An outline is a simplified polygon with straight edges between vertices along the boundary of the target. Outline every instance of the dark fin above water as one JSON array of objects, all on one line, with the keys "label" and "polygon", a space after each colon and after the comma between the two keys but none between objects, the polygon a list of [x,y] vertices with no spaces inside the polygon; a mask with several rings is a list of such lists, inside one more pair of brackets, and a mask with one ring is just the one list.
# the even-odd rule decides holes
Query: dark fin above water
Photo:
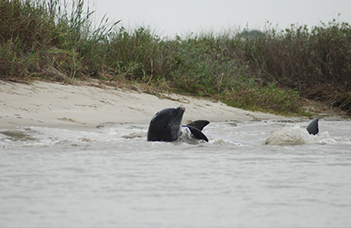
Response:
[{"label": "dark fin above water", "polygon": [[207,137],[199,130],[196,128],[189,126],[188,127],[190,130],[193,136],[197,139],[205,140],[207,142],[209,141]]},{"label": "dark fin above water", "polygon": [[193,136],[197,139],[205,140],[207,142],[209,141],[207,137],[201,132],[205,126],[207,126],[210,122],[206,120],[199,120],[192,122],[184,126],[189,128]]},{"label": "dark fin above water", "polygon": [[197,129],[201,131],[202,131],[204,127],[208,125],[210,122],[206,120],[197,120],[195,121],[190,123],[185,126],[190,128],[191,127],[192,127]]},{"label": "dark fin above water", "polygon": [[318,134],[319,132],[319,128],[318,124],[319,118],[316,118],[312,120],[309,124],[306,129],[309,133],[309,134],[314,135]]}]

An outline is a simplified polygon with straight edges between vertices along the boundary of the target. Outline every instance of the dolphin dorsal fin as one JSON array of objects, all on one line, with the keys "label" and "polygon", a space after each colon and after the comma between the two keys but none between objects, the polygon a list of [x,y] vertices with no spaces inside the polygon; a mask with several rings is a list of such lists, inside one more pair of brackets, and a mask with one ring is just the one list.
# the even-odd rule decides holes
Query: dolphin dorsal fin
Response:
[{"label": "dolphin dorsal fin", "polygon": [[207,142],[209,141],[207,137],[201,132],[205,126],[207,126],[210,122],[206,120],[197,120],[195,121],[190,123],[184,126],[189,128],[193,136],[197,139],[201,139],[206,141]]},{"label": "dolphin dorsal fin", "polygon": [[197,139],[201,139],[206,141],[207,142],[209,141],[207,137],[199,130],[196,128],[189,126],[188,127],[190,130],[193,136]]},{"label": "dolphin dorsal fin", "polygon": [[190,123],[185,126],[190,128],[191,127],[192,127],[197,129],[201,131],[202,131],[204,127],[208,125],[210,122],[206,120],[197,120],[195,121]]},{"label": "dolphin dorsal fin", "polygon": [[309,124],[306,129],[309,133],[309,134],[314,135],[318,134],[319,130],[318,124],[319,118],[316,118],[312,120]]}]

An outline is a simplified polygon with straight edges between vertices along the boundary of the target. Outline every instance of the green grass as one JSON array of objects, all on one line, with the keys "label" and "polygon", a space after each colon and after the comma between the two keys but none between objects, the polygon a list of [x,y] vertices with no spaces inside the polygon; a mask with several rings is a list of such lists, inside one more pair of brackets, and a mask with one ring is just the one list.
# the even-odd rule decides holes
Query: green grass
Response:
[{"label": "green grass", "polygon": [[54,0],[49,3],[40,1],[0,0],[0,79],[19,81],[45,80],[70,82],[74,80],[87,80],[94,78],[106,81],[141,84],[158,91],[168,91],[218,99],[230,105],[246,109],[266,111],[284,114],[304,114],[301,97],[326,102],[331,106],[338,107],[351,113],[351,24],[335,21],[317,26],[310,30],[305,26],[293,27],[279,31],[268,24],[265,33],[245,31],[216,34],[206,33],[197,36],[179,37],[173,39],[161,38],[149,29],[143,27],[133,30],[116,27],[119,22],[111,23],[104,19],[99,27],[94,30],[90,19],[93,12],[84,11],[83,0],[78,0],[73,6],[61,5],[58,0]]}]

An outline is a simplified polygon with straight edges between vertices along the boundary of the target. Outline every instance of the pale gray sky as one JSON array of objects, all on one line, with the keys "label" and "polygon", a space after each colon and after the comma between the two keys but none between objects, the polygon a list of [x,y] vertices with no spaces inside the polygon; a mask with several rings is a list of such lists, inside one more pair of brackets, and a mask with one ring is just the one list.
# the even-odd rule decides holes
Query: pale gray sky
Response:
[{"label": "pale gray sky", "polygon": [[133,28],[141,26],[148,26],[157,34],[164,36],[187,35],[191,32],[197,33],[198,32],[211,30],[215,32],[231,29],[244,28],[248,25],[249,29],[257,29],[264,30],[267,21],[280,28],[286,28],[293,24],[305,25],[311,26],[320,24],[320,21],[328,22],[334,19],[351,23],[351,0],[86,0],[85,4],[90,6],[90,9],[96,10],[95,17],[95,21],[99,21],[105,13],[112,23],[112,21],[122,20],[121,25],[127,28]]}]

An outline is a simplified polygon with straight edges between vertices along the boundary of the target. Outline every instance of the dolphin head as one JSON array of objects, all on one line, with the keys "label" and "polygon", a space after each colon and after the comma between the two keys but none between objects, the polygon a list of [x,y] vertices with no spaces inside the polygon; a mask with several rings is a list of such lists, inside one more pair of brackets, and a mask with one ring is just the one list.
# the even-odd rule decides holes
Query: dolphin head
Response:
[{"label": "dolphin head", "polygon": [[164,109],[156,113],[154,117],[151,119],[148,131],[147,141],[165,141],[169,142],[177,140],[181,134],[181,130],[180,130],[182,118],[185,111],[185,107],[179,107],[177,108],[170,108]]}]

